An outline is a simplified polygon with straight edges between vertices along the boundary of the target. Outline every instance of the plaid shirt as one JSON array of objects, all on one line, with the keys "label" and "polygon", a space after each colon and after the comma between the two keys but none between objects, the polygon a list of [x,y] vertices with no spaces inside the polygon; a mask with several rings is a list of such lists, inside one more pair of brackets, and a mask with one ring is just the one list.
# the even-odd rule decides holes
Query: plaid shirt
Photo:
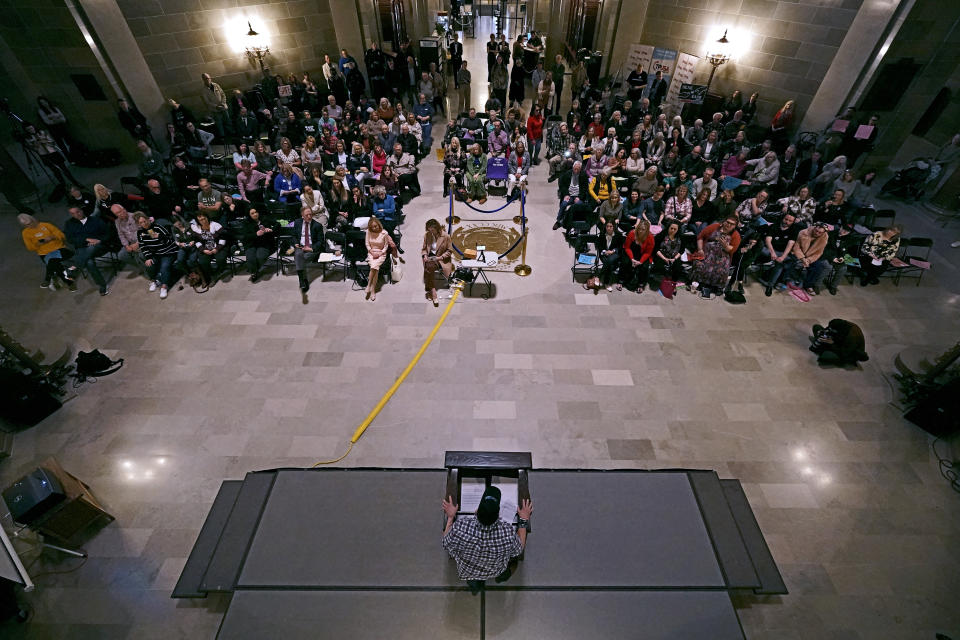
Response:
[{"label": "plaid shirt", "polygon": [[522,546],[513,526],[500,519],[491,526],[482,526],[473,515],[457,518],[450,530],[442,540],[442,545],[456,561],[459,577],[464,580],[484,580],[498,575],[507,569],[509,560],[522,552]]}]

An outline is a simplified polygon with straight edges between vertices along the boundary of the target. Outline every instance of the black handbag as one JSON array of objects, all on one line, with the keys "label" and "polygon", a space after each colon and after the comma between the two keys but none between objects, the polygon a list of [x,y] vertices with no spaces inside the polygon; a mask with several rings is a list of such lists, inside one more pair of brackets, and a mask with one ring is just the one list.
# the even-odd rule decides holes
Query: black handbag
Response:
[{"label": "black handbag", "polygon": [[117,360],[112,360],[97,349],[90,352],[79,352],[75,360],[76,371],[74,375],[78,382],[82,382],[89,378],[101,377],[112,374],[119,370],[123,365],[124,360],[121,358]]}]

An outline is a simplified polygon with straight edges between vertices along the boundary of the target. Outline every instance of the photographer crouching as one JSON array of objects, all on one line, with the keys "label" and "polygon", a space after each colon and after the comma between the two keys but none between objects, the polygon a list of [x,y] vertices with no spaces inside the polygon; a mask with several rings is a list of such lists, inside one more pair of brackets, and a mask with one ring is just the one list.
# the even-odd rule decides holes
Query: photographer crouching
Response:
[{"label": "photographer crouching", "polygon": [[851,322],[841,319],[832,319],[825,328],[818,324],[813,325],[812,331],[810,351],[818,355],[818,364],[822,366],[842,366],[855,365],[859,362],[868,361],[868,356],[865,351],[865,341],[863,333],[859,326]]}]

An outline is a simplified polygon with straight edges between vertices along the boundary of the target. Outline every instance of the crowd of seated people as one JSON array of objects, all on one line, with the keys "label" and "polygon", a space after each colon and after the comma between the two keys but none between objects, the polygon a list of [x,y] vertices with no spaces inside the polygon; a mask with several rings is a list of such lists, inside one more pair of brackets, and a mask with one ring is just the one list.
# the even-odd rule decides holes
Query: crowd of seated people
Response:
[{"label": "crowd of seated people", "polygon": [[[451,183],[459,199],[482,204],[487,201],[489,182],[503,182],[505,196],[508,200],[518,197],[520,190],[527,185],[530,169],[540,164],[540,151],[557,141],[546,140],[545,125],[542,108],[535,102],[530,113],[526,116],[519,107],[510,107],[504,116],[496,103],[481,116],[472,106],[457,118],[451,118],[448,122],[444,139],[443,197],[449,197]],[[549,163],[550,176],[554,176],[565,167],[558,161]],[[572,161],[576,152],[571,140],[566,158]]]},{"label": "crowd of seated people", "polygon": [[[857,230],[875,173],[857,177],[839,148],[798,149],[789,139],[795,105],[788,100],[765,129],[756,125],[756,93],[745,103],[736,91],[707,123],[668,116],[646,97],[628,99],[615,109],[581,77],[566,118],[544,118],[545,109],[553,105],[557,87],[540,65],[534,104],[526,115],[512,99],[506,107],[500,81],[481,115],[469,102],[459,116],[451,113],[444,137],[443,194],[485,204],[491,179],[502,180],[507,198],[516,197],[543,154],[550,182],[557,181],[559,202],[554,230],[600,239],[598,274],[588,285],[644,291],[654,273],[685,282],[706,297],[730,289],[742,290],[746,273],[758,270],[766,294],[790,286],[817,295],[824,286],[834,295],[853,254],[864,285],[874,283],[896,253],[897,227],[867,238]],[[294,257],[302,291],[308,290],[304,265],[331,246],[323,237],[377,222],[399,255],[403,206],[420,195],[419,164],[432,148],[434,119],[444,111],[445,77],[434,69],[420,71],[413,55],[383,53],[374,45],[363,54],[370,76],[370,92],[353,58],[344,50],[337,62],[325,55],[323,74],[328,91],[321,91],[309,76],[266,77],[254,91],[227,93],[205,73],[202,78],[206,124],[180,103],[170,99],[170,122],[160,140],[151,138],[146,120],[124,101],[118,117],[137,140],[141,194],[134,201],[98,185],[91,195],[76,187],[69,197],[83,216],[72,221],[100,218],[104,238],[98,249],[65,227],[65,239],[76,238],[74,262],[107,293],[95,259],[110,250],[137,266],[164,298],[176,273],[194,271],[212,285],[224,269],[229,251],[243,251],[254,283],[272,250],[287,250]],[[321,236],[281,245],[281,226],[302,227],[309,211],[308,230],[319,227]],[[235,148],[224,160],[227,175],[210,175],[212,146],[216,139]]]},{"label": "crowd of seated people", "polygon": [[553,230],[563,229],[574,245],[593,244],[597,272],[584,286],[589,289],[625,289],[641,292],[655,280],[678,282],[708,298],[732,290],[742,293],[746,274],[754,272],[768,297],[776,290],[794,289],[813,296],[825,289],[835,295],[848,266],[858,269],[863,287],[875,283],[896,255],[901,229],[895,225],[886,229],[864,228],[872,211],[868,192],[876,174],[871,171],[858,178],[842,154],[824,155],[825,148],[814,146],[801,151],[789,139],[794,105],[787,101],[765,129],[756,124],[756,93],[744,104],[736,91],[706,125],[699,118],[689,123],[678,115],[671,118],[652,107],[646,98],[625,101],[622,107],[607,114],[607,101],[575,100],[565,119],[545,128],[545,154],[549,168],[549,182],[557,181],[559,205]]},{"label": "crowd of seated people", "polygon": [[[309,288],[304,267],[326,250],[342,251],[342,246],[326,240],[326,234],[366,228],[373,220],[389,237],[391,250],[400,254],[402,207],[420,194],[419,163],[431,150],[434,117],[444,110],[445,78],[433,67],[420,72],[408,43],[405,55],[382,52],[374,45],[364,54],[368,70],[386,74],[370,78],[370,93],[354,59],[344,50],[336,63],[327,55],[322,69],[328,92],[322,92],[306,72],[301,76],[266,76],[253,90],[226,92],[205,73],[201,98],[206,113],[196,114],[176,100],[170,99],[170,120],[162,136],[152,137],[147,120],[126,99],[119,102],[118,119],[134,138],[139,157],[137,175],[124,183],[137,185],[141,193],[126,195],[97,184],[91,194],[75,181],[67,199],[71,217],[61,226],[24,216],[24,244],[47,263],[43,284],[52,288],[59,282],[77,289],[71,264],[96,283],[102,296],[110,292],[100,259],[108,254],[133,265],[149,279],[149,289],[166,298],[174,280],[193,272],[210,287],[226,270],[229,254],[244,254],[251,282],[260,280],[267,257],[276,252],[293,256],[303,292]],[[298,243],[292,239],[308,215],[316,235]],[[415,78],[414,91],[396,91],[406,77]],[[234,146],[221,162],[218,150]]]}]

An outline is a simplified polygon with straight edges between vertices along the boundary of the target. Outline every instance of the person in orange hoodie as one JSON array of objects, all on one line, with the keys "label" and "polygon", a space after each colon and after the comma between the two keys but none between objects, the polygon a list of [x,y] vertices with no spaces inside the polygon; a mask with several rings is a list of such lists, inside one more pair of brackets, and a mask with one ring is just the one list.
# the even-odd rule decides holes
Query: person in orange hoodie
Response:
[{"label": "person in orange hoodie", "polygon": [[66,253],[65,234],[53,224],[45,222],[40,222],[34,217],[25,213],[20,213],[17,218],[22,227],[22,238],[26,248],[40,256],[46,266],[45,276],[40,288],[56,288],[55,282],[58,278],[72,291],[77,291],[77,286],[70,272],[76,268],[64,269],[63,262]]}]

